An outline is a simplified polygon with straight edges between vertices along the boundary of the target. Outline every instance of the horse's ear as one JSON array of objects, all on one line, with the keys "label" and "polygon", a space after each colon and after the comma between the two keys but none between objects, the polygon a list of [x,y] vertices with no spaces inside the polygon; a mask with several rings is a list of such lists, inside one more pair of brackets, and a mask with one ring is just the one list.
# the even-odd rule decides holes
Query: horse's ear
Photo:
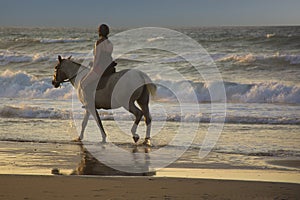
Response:
[{"label": "horse's ear", "polygon": [[58,59],[61,64],[62,59],[60,55],[58,55]]},{"label": "horse's ear", "polygon": [[72,56],[71,54],[68,58],[70,60]]}]

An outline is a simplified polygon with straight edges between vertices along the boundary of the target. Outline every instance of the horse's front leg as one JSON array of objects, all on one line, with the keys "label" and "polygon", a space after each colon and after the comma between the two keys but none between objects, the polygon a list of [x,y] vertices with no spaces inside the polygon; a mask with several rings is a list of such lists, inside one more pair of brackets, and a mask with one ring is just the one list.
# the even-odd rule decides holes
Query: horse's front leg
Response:
[{"label": "horse's front leg", "polygon": [[84,131],[87,125],[90,114],[88,111],[89,110],[86,110],[84,116],[84,118],[82,122],[81,132],[79,137],[78,137],[77,141],[81,141],[84,137]]}]

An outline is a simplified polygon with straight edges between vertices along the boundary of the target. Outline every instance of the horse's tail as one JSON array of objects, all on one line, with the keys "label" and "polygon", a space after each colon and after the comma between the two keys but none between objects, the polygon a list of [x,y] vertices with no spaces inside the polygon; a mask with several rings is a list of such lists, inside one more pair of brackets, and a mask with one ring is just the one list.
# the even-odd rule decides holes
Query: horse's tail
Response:
[{"label": "horse's tail", "polygon": [[144,77],[145,85],[149,93],[153,96],[157,95],[156,94],[157,87],[152,81],[148,75],[142,72],[142,74],[141,72],[143,79]]},{"label": "horse's tail", "polygon": [[153,96],[157,95],[156,94],[157,86],[153,83],[149,83],[147,84],[146,85],[147,89],[149,93]]}]

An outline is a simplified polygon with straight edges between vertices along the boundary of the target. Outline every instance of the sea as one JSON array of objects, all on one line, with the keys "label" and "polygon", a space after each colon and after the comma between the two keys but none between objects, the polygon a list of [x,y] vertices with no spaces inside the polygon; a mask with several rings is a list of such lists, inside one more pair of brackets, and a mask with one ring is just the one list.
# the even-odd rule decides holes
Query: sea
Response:
[{"label": "sea", "polygon": [[[118,64],[117,70],[147,67],[150,77],[157,86],[156,96],[151,98],[150,109],[152,116],[152,152],[168,145],[180,130],[179,140],[190,134],[189,129],[179,129],[184,122],[185,127],[196,127],[196,133],[184,154],[175,159],[171,166],[190,166],[200,168],[237,168],[274,169],[300,171],[299,166],[284,166],[274,165],[273,160],[300,160],[300,26],[236,27],[198,27],[172,28],[171,30],[190,38],[201,46],[214,63],[221,79],[217,81],[205,79],[182,55],[192,58],[187,51],[178,56],[173,52],[150,48],[144,48],[141,44],[137,50],[128,52],[126,48],[130,48],[130,43],[138,47],[140,39],[149,44],[164,44],[168,39],[165,35],[153,34],[139,34],[138,38],[122,38],[112,39],[115,49],[124,49],[125,55],[112,54]],[[0,27],[0,165],[1,173],[27,173],[48,174],[53,167],[70,170],[80,162],[81,151],[79,145],[71,143],[73,139],[78,137],[84,110],[76,99],[76,93],[70,83],[65,83],[55,89],[51,83],[59,54],[64,58],[71,56],[74,61],[81,63],[92,59],[92,52],[97,36],[97,28]],[[133,116],[123,109],[115,111],[107,110],[98,110],[110,142],[131,152],[133,144],[130,131],[133,121]],[[211,123],[212,105],[225,105],[226,115],[222,129],[209,154],[204,157],[198,156]],[[87,136],[85,140],[96,143],[101,141],[100,133],[91,117],[86,132]],[[220,84],[224,86],[226,98],[211,99],[210,89]],[[111,38],[132,29],[111,27]],[[167,86],[183,92],[185,98],[180,99]],[[143,121],[138,131],[141,137],[145,136],[145,125]],[[175,39],[174,45],[180,47],[181,38]],[[178,72],[182,80],[174,73],[167,73],[168,69]],[[189,100],[196,95],[196,101]],[[171,149],[182,148],[173,145]],[[183,113],[182,109],[189,111]]]}]

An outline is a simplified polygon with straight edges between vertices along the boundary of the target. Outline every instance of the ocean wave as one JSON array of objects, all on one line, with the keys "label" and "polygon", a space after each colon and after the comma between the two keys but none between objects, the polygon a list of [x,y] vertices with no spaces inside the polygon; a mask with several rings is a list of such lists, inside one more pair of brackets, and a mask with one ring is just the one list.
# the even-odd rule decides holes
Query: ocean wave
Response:
[{"label": "ocean wave", "polygon": [[[0,117],[5,118],[14,118],[47,119],[57,119],[68,120],[73,118],[81,121],[83,118],[83,112],[74,111],[73,114],[71,110],[67,110],[55,108],[47,108],[35,106],[20,105],[16,106],[10,106],[7,105],[0,107]],[[226,115],[225,123],[238,124],[280,124],[293,125],[300,124],[300,118],[290,117],[281,117],[279,116],[275,117],[253,116],[247,116],[247,112],[244,112],[245,116],[240,115],[240,113],[236,113],[236,115],[231,112]],[[154,111],[151,113],[153,121],[183,122],[192,122],[211,123],[211,117],[209,113],[188,114],[182,115],[184,114],[168,113],[166,117],[165,115]],[[105,111],[101,110],[99,113],[102,120],[133,121],[133,117],[130,113],[125,111],[116,113],[109,111]],[[219,120],[215,118],[213,123],[222,123],[223,118]]]},{"label": "ocean wave", "polygon": [[41,119],[45,118],[54,119],[69,119],[71,115],[69,111],[52,108],[46,108],[36,107],[23,105],[21,106],[6,106],[0,107],[0,117],[7,118],[37,118]]},{"label": "ocean wave", "polygon": [[4,51],[0,51],[0,65],[6,65],[10,63],[22,63],[35,62],[50,61],[54,61],[54,57],[48,54],[44,53],[28,54],[24,52],[19,52],[6,50]]},{"label": "ocean wave", "polygon": [[22,54],[17,52],[13,52],[6,50],[0,50],[0,65],[5,65],[9,63],[14,63],[31,62],[33,59],[33,57],[29,55]]},{"label": "ocean wave", "polygon": [[[239,84],[235,84],[231,87],[227,87],[226,90],[227,98],[234,102],[257,103],[289,103],[294,104],[292,103],[299,104],[300,102],[300,87],[296,86],[289,86],[281,83],[271,82],[269,83],[261,83],[249,85],[249,84],[243,85]],[[239,92],[235,92],[236,89]],[[249,88],[247,89],[243,87]]]},{"label": "ocean wave", "polygon": [[1,84],[0,93],[0,97],[11,98],[42,98],[57,99],[55,98],[62,99],[70,99],[72,94],[72,86],[69,84],[64,85],[60,88],[54,88],[51,82],[51,77],[47,78],[39,79],[34,76],[21,71],[15,72],[9,70],[5,70],[0,76],[0,86]]},{"label": "ocean wave", "polygon": [[[191,88],[186,88],[186,81],[157,80],[153,81],[158,84],[156,100],[176,102],[179,97],[181,101],[190,102],[196,95],[198,102],[211,102],[211,96],[209,91],[215,91],[215,89],[220,87],[224,84],[226,94],[227,102],[242,103],[277,103],[300,104],[300,87],[295,85],[293,86],[288,85],[278,82],[268,82],[248,84],[229,82],[213,82],[209,83],[201,82],[189,82]],[[24,98],[35,98],[58,99],[70,99],[72,96],[72,85],[68,83],[63,85],[59,88],[54,88],[50,81],[52,77],[40,79],[23,71],[14,72],[7,70],[0,74],[0,82],[1,86],[0,91],[0,97],[11,98],[17,97]],[[224,101],[224,97],[220,97],[213,100],[216,102],[220,102]],[[172,91],[164,86],[175,89],[177,91]],[[175,94],[179,95],[177,98]]]},{"label": "ocean wave", "polygon": [[231,54],[223,56],[220,56],[220,57],[216,59],[216,61],[221,62],[229,62],[231,61],[238,64],[246,64],[258,62],[259,63],[264,63],[269,64],[270,67],[272,67],[274,63],[276,64],[281,63],[285,63],[291,65],[295,65],[300,64],[300,55],[281,54],[277,53],[278,54],[266,55],[244,54],[241,55],[237,54]]},{"label": "ocean wave", "polygon": [[[41,53],[29,54],[25,52],[14,51],[4,50],[0,51],[0,65],[6,65],[10,63],[28,63],[32,62],[34,63],[41,62],[45,61],[54,62],[57,60],[57,54],[45,53]],[[68,57],[71,55],[79,60],[86,60],[84,59],[92,60],[92,56],[88,53],[80,52],[69,52],[67,53],[61,53],[60,55],[64,57]]]},{"label": "ocean wave", "polygon": [[[186,83],[182,81],[163,81],[159,80],[160,84],[170,86],[171,88],[175,88],[180,95],[180,90],[185,91],[180,97],[180,100],[187,101],[187,102],[191,99],[196,95],[198,102],[211,102],[211,96],[209,91],[216,91],[215,88],[221,88],[224,83],[225,89],[227,102],[244,103],[291,103],[300,104],[300,87],[294,86],[285,85],[281,83],[273,82],[246,84],[230,82],[214,82],[210,83],[196,82],[190,82],[192,88],[186,88]],[[158,86],[157,94],[158,98],[165,99],[171,101],[175,101],[178,97],[175,96],[173,92],[166,88],[162,86]],[[221,96],[213,101],[217,102],[223,102],[224,97]]]},{"label": "ocean wave", "polygon": [[[278,53],[272,54],[251,54],[253,53],[245,54],[239,54],[213,53],[209,55],[214,62],[231,62],[235,64],[243,65],[256,64],[262,64],[271,68],[278,65],[282,66],[283,65],[296,65],[300,64],[300,55],[296,54],[282,54]],[[195,54],[191,53],[186,53],[181,56],[177,55],[175,56],[171,56],[151,58],[153,62],[153,60],[158,63],[162,63],[166,64],[171,63],[178,63],[191,61],[198,62],[203,62],[206,57],[206,54],[202,54],[204,55],[203,59],[200,54]],[[132,60],[138,60],[140,59],[137,53]],[[148,61],[146,60],[139,60],[142,61]],[[144,59],[146,58],[141,58]]]},{"label": "ocean wave", "polygon": [[47,43],[45,44],[52,43],[66,43],[81,42],[87,41],[87,39],[79,38],[59,38],[55,39],[49,38],[46,38],[38,40],[41,42],[39,43]]},{"label": "ocean wave", "polygon": [[[296,54],[282,54],[278,53],[272,54],[233,54],[218,53],[214,54],[210,54],[210,56],[215,62],[220,63],[230,62],[234,64],[243,65],[250,65],[248,64],[256,65],[256,64],[265,66],[269,68],[274,68],[277,66],[292,66],[300,64],[300,55]],[[21,63],[36,62],[49,61],[53,62],[58,58],[56,53],[41,52],[37,53],[32,53],[16,51],[6,50],[0,50],[0,65],[6,65],[10,63]],[[155,62],[165,64],[167,64],[187,62],[187,60],[197,62],[202,62],[200,55],[191,53],[187,53],[183,54],[183,57],[178,55],[174,56],[170,56],[162,57],[158,56],[149,58],[145,58],[144,56],[137,53],[138,54],[122,55],[121,59],[126,59],[131,62]],[[63,52],[59,54],[66,58],[71,55],[78,60],[93,59],[93,55],[89,54],[89,50],[88,52],[81,52],[71,51],[67,53]],[[113,56],[117,57],[120,55],[115,55]]]},{"label": "ocean wave", "polygon": [[268,33],[267,35],[266,33],[266,38],[271,38],[277,35],[274,33]]},{"label": "ocean wave", "polygon": [[[296,118],[278,117],[265,117],[239,116],[232,116],[228,115],[227,117],[226,115],[225,123],[230,123],[237,124],[235,123],[242,124],[285,124],[287,125],[300,124],[300,118]],[[207,118],[204,122],[205,122],[209,123],[211,119]]]}]

